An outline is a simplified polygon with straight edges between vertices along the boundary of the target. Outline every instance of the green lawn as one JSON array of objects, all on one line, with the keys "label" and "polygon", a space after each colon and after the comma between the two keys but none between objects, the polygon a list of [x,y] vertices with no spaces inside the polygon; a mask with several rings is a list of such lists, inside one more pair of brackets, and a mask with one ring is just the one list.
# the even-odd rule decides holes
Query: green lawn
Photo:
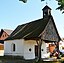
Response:
[{"label": "green lawn", "polygon": [[18,57],[14,56],[0,56],[0,63],[64,63],[64,60],[59,59],[61,60],[49,61],[44,61],[40,60],[42,61],[32,60],[23,60],[23,57],[16,56]]}]

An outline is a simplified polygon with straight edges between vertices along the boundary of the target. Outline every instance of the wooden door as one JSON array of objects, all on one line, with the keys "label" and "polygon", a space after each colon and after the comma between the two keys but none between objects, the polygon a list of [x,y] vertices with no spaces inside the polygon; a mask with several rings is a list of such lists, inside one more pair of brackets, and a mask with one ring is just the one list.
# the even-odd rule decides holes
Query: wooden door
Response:
[{"label": "wooden door", "polygon": [[38,45],[35,45],[35,56],[38,57]]}]

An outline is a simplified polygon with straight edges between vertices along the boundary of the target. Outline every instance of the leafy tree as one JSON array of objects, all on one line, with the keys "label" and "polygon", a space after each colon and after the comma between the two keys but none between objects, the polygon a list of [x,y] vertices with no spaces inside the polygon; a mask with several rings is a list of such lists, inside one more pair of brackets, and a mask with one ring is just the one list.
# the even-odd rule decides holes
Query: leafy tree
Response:
[{"label": "leafy tree", "polygon": [[27,0],[18,0],[21,1],[24,3],[27,3]]},{"label": "leafy tree", "polygon": [[59,7],[56,9],[58,9],[63,12],[61,13],[64,13],[64,0],[55,0],[59,2],[58,3]]},{"label": "leafy tree", "polygon": [[[55,0],[59,2],[58,3],[59,7],[57,9],[63,12],[61,13],[64,13],[64,0]],[[23,1],[21,2],[27,3],[27,0],[20,0],[18,1]],[[40,1],[44,1],[46,0],[42,0]]]}]

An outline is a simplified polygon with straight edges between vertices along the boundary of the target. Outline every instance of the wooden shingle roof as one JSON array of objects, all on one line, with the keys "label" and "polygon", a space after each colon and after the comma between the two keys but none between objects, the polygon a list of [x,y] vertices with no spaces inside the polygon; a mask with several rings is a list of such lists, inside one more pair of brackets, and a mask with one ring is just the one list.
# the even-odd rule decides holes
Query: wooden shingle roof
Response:
[{"label": "wooden shingle roof", "polygon": [[[49,21],[50,18],[52,18],[52,16],[48,16],[47,18],[42,18],[28,23],[20,25],[15,29],[12,33],[6,40],[10,40],[19,39],[23,39],[36,38],[40,38],[40,35],[44,30],[46,26]],[[56,28],[57,27],[55,27],[57,35],[58,35],[58,36],[60,40],[60,35],[59,37],[58,32]],[[55,24],[54,23],[54,25],[55,25]]]},{"label": "wooden shingle roof", "polygon": [[42,31],[43,31],[49,20],[49,18],[45,18],[43,19],[44,18],[37,20],[21,25],[19,25],[12,33],[7,39],[8,40],[18,39],[25,38],[38,38]]}]

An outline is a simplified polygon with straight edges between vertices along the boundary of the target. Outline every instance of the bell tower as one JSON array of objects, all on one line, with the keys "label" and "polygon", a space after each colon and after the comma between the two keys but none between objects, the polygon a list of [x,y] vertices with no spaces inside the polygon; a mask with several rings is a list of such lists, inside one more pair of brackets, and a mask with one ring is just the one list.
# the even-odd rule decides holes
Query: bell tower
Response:
[{"label": "bell tower", "polygon": [[50,16],[51,14],[51,8],[46,5],[42,10],[43,10],[43,18],[46,17]]}]

